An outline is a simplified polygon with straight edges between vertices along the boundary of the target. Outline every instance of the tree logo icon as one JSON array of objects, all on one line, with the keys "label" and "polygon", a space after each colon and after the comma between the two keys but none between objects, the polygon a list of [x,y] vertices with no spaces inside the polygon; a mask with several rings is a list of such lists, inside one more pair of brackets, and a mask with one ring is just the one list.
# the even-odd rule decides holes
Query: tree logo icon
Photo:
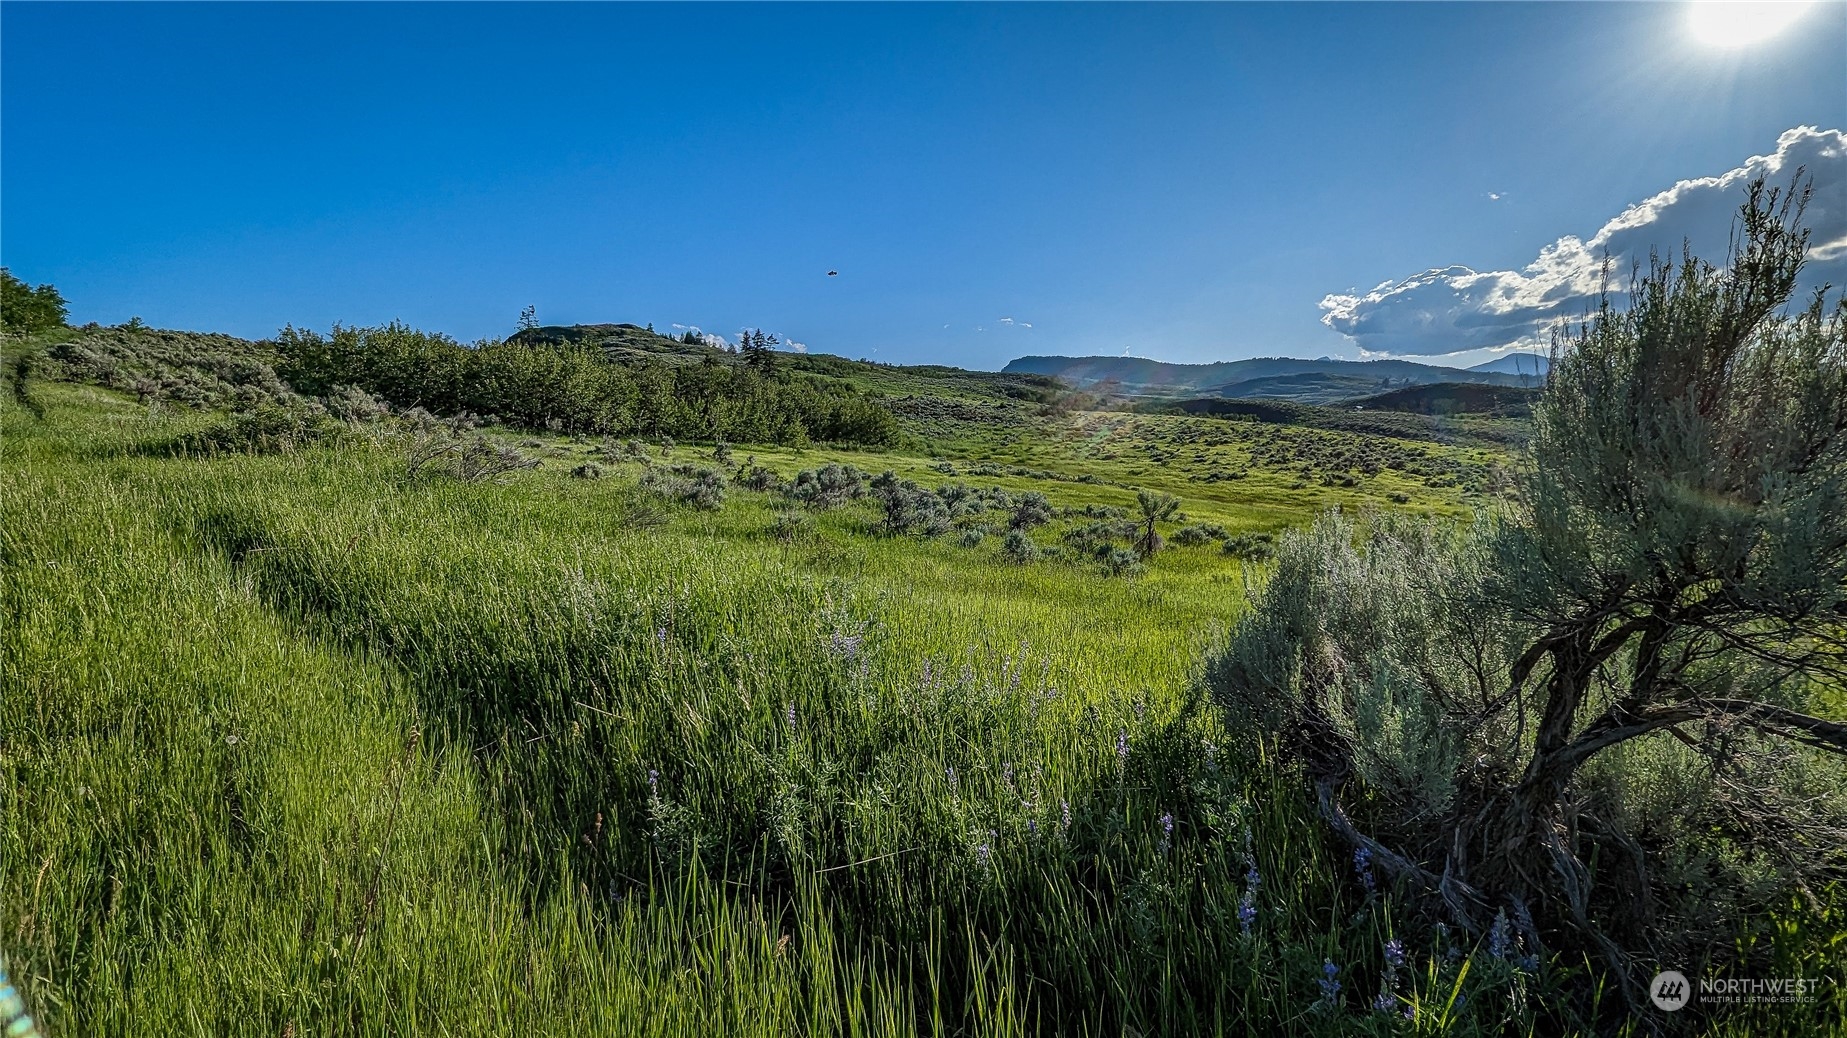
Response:
[{"label": "tree logo icon", "polygon": [[1690,987],[1685,976],[1677,971],[1669,970],[1658,974],[1650,983],[1649,991],[1651,999],[1656,1007],[1664,1011],[1672,1012],[1681,1009],[1689,1002],[1691,996]]}]

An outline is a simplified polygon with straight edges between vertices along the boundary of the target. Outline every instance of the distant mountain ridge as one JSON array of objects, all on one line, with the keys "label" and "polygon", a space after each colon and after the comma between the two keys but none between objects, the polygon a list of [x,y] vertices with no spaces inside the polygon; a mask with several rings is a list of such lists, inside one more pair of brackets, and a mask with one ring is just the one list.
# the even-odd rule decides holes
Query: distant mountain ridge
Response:
[{"label": "distant mountain ridge", "polygon": [[1514,353],[1474,366],[1467,370],[1478,372],[1495,372],[1520,375],[1543,377],[1549,371],[1549,356],[1532,353]]},{"label": "distant mountain ridge", "polygon": [[1199,364],[1172,363],[1132,357],[1099,357],[1027,356],[1010,361],[1001,371],[1008,373],[1051,375],[1081,388],[1111,382],[1130,395],[1166,396],[1211,394],[1228,397],[1268,397],[1321,401],[1375,394],[1399,386],[1456,382],[1514,386],[1534,384],[1535,377],[1496,370],[1460,369],[1400,360],[1351,361],[1330,359],[1260,358]]}]

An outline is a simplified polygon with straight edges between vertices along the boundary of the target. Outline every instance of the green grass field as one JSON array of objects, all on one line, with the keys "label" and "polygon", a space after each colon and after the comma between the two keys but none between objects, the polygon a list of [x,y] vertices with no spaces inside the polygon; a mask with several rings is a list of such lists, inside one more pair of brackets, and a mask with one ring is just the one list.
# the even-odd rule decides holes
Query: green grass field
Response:
[{"label": "green grass field", "polygon": [[[994,530],[979,541],[880,535],[870,503],[817,513],[793,536],[771,532],[794,505],[777,493],[730,489],[716,511],[665,502],[640,487],[640,462],[612,463],[598,480],[569,476],[600,444],[495,430],[546,464],[495,483],[406,476],[401,442],[380,428],[357,428],[333,445],[273,454],[175,455],[174,438],[218,421],[210,412],[150,407],[96,386],[33,380],[26,387],[42,416],[9,397],[0,434],[0,948],[48,1035],[1213,1034],[1547,1034],[1581,1030],[1600,1010],[1555,994],[1596,988],[1582,962],[1550,961],[1537,970],[1400,925],[1389,894],[1366,890],[1343,846],[1325,836],[1290,777],[1247,732],[1227,731],[1198,692],[1197,667],[1262,573],[1214,544],[1167,547],[1137,575],[1115,576],[1068,548],[1024,565],[1000,557],[1003,516],[963,518]],[[1273,534],[1333,505],[1463,515],[1494,492],[1508,457],[1488,450],[1193,416],[1034,412],[945,397],[899,413],[918,452],[732,447],[786,478],[835,460],[919,481],[1043,492],[1060,515],[1033,536],[1052,550],[1086,507],[1132,507],[1136,487],[1178,494],[1187,522]],[[1838,998],[1812,1018],[1770,1020],[1797,1033],[1842,1025]],[[710,465],[711,446],[679,445],[670,460]],[[1388,968],[1384,944],[1398,936],[1408,962]]]}]

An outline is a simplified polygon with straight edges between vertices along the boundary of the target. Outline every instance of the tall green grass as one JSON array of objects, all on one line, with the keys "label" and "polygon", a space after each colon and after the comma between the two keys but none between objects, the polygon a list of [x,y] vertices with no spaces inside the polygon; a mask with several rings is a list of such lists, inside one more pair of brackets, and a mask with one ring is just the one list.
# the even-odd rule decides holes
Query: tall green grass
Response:
[{"label": "tall green grass", "polygon": [[[145,452],[204,419],[157,414],[92,389],[35,383],[46,417],[7,407],[0,467],[0,945],[49,1035],[1553,1033],[1578,1027],[1587,1007],[1547,1008],[1573,964],[1531,971],[1399,926],[1389,895],[1365,891],[1343,849],[1325,842],[1289,776],[1247,733],[1226,731],[1195,695],[1194,661],[1240,606],[1239,583],[1179,552],[1137,582],[1058,565],[1012,566],[952,544],[868,535],[869,516],[824,514],[816,539],[783,543],[765,534],[781,502],[738,491],[720,512],[662,507],[626,477],[573,481],[548,468],[500,485],[405,479],[391,444],[371,439],[278,456],[163,457]],[[1413,957],[1377,1011],[1388,938],[1408,939]],[[1323,997],[1330,962],[1342,989]]]}]

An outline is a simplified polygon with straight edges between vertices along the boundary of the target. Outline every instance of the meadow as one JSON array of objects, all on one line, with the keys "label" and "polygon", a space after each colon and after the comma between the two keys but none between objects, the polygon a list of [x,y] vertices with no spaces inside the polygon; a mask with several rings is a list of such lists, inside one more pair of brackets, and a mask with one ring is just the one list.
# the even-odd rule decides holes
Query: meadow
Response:
[{"label": "meadow", "polygon": [[[1225,721],[1202,691],[1200,667],[1266,574],[1263,544],[1331,507],[1465,517],[1501,493],[1514,450],[1218,417],[1038,408],[1000,394],[907,392],[889,403],[904,433],[891,448],[644,442],[490,426],[488,440],[541,465],[474,482],[406,464],[418,433],[395,420],[347,423],[312,442],[223,447],[224,414],[17,369],[0,430],[0,948],[48,1035],[897,1034],[1535,1034],[1635,1030],[1589,961],[1526,958],[1419,923],[1316,817],[1285,758]],[[871,493],[818,509],[777,488],[833,462],[969,500],[938,534],[894,533]],[[1162,552],[1113,565],[1084,528],[1133,521],[1139,489],[1180,497]],[[1812,1033],[1847,1025],[1847,1000],[1701,1020],[1714,1033]],[[1028,560],[1008,548],[1009,514],[1027,494],[1045,495]],[[1829,950],[1793,928],[1767,955],[1812,972]],[[673,492],[703,469],[723,482],[715,502]]]}]

